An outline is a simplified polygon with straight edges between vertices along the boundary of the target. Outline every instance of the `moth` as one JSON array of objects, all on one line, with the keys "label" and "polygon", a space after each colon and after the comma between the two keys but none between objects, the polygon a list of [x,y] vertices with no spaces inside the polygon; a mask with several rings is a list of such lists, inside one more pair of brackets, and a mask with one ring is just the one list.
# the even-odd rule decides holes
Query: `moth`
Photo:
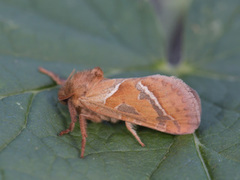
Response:
[{"label": "moth", "polygon": [[87,134],[87,119],[94,122],[109,121],[114,123],[120,120],[125,121],[126,128],[132,133],[141,146],[145,146],[136,132],[135,125],[147,127],[159,131],[175,135],[192,134],[199,126],[201,118],[201,104],[200,99],[196,91],[194,90],[181,80],[173,76],[155,75],[137,78],[127,78],[111,79],[105,78],[102,70],[98,67],[92,69],[79,72],[72,72],[66,80],[62,79],[57,75],[52,72],[40,67],[39,71],[51,77],[57,84],[61,85],[60,89],[58,93],[58,98],[60,102],[67,105],[70,113],[71,121],[69,128],[60,132],[60,136],[73,131],[73,130],[78,118],[82,137],[81,150],[81,158],[83,158],[85,149]]}]

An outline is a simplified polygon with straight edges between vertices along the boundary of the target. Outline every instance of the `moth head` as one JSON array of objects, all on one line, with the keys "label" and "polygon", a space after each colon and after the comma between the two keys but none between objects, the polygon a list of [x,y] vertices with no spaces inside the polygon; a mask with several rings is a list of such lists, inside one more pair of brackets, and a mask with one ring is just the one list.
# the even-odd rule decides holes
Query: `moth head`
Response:
[{"label": "moth head", "polygon": [[58,98],[61,103],[63,104],[67,104],[67,101],[75,94],[70,94],[66,95],[64,91],[65,90],[61,90],[60,88],[58,95]]},{"label": "moth head", "polygon": [[74,70],[73,71],[67,79],[60,89],[58,93],[58,98],[61,103],[66,104],[69,99],[74,97],[77,98],[78,98],[85,95],[88,89],[89,89],[96,83],[103,79],[103,72],[100,67],[96,67],[93,69],[80,72],[76,72],[76,74]]}]

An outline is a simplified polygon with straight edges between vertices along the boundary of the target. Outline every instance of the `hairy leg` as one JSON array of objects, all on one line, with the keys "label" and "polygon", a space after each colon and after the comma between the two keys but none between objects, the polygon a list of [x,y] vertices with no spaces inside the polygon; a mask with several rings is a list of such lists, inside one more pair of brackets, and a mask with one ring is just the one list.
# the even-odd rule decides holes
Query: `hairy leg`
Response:
[{"label": "hairy leg", "polygon": [[84,109],[81,110],[81,115],[85,117],[83,118],[90,120],[94,122],[100,122],[103,120],[99,117],[100,116],[95,113],[91,111]]},{"label": "hairy leg", "polygon": [[87,125],[86,118],[84,117],[85,116],[80,114],[79,117],[79,121],[82,138],[81,151],[81,158],[85,157],[84,156],[85,147],[86,143],[87,132],[86,127]]},{"label": "hairy leg", "polygon": [[75,108],[70,100],[68,100],[68,107],[70,114],[71,119],[71,123],[68,129],[64,130],[59,133],[59,136],[61,136],[70,132],[72,132],[75,126],[75,124],[77,120],[76,118],[77,112]]},{"label": "hairy leg", "polygon": [[134,124],[133,124],[129,122],[125,122],[125,124],[127,128],[132,134],[143,148],[145,145],[141,140],[136,131],[134,128]]}]

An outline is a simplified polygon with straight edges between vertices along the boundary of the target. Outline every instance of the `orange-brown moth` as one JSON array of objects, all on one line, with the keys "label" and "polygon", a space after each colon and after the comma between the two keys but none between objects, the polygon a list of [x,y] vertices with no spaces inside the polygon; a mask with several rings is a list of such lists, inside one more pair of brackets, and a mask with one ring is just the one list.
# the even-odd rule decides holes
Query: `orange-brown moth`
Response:
[{"label": "orange-brown moth", "polygon": [[78,115],[82,137],[81,156],[83,159],[87,135],[86,124],[86,119],[96,122],[100,122],[103,120],[116,123],[119,120],[125,121],[126,126],[140,144],[141,146],[145,146],[138,135],[133,125],[138,125],[143,126],[163,132],[176,135],[189,134],[193,133],[199,126],[201,118],[201,104],[200,99],[196,91],[191,88],[181,80],[172,76],[155,75],[137,78],[119,79],[110,79],[104,78],[102,70],[98,67],[80,72],[72,72],[66,80],[61,79],[54,73],[40,67],[39,70],[43,73],[51,77],[57,84],[61,85],[58,95],[59,101],[67,105],[70,113],[71,121],[69,128],[60,132],[60,136],[73,131]]}]

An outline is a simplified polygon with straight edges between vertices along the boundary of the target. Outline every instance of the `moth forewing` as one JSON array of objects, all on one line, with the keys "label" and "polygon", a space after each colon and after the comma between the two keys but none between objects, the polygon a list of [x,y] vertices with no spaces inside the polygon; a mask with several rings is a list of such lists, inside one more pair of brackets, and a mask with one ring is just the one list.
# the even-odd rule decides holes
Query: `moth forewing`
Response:
[{"label": "moth forewing", "polygon": [[[112,83],[110,87],[105,85],[106,89],[101,89],[102,85],[101,82],[92,89],[89,93],[91,96],[84,97],[85,104],[88,108],[96,113],[136,124],[172,134],[186,134],[193,133],[195,129],[199,126],[200,118],[199,109],[200,111],[200,106],[196,99],[196,94],[191,93],[192,89],[183,82],[177,78],[158,75],[141,78],[121,79],[121,81],[114,80],[119,83]],[[109,92],[105,94],[97,94],[96,92],[102,93],[107,91],[109,89]],[[92,96],[92,90],[96,96]],[[107,95],[111,94],[111,96]]]}]

